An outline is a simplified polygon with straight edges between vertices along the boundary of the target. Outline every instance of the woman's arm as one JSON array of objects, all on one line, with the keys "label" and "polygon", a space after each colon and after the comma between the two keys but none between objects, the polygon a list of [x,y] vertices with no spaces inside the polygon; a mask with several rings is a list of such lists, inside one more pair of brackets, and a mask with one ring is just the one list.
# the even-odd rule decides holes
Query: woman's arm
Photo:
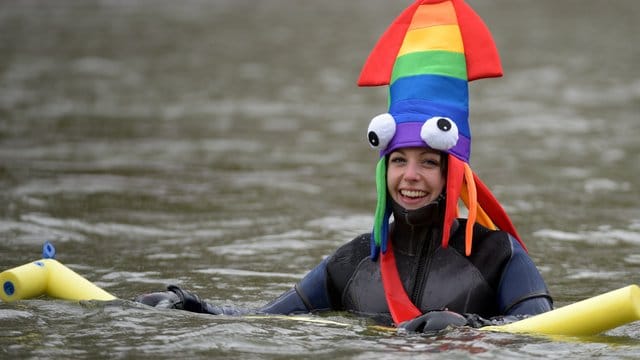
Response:
[{"label": "woman's arm", "polygon": [[299,283],[266,305],[256,310],[241,308],[233,306],[217,306],[200,299],[199,296],[174,285],[168,286],[167,291],[155,292],[138,296],[134,301],[158,308],[168,308],[177,309],[200,313],[206,313],[214,315],[243,315],[252,313],[273,314],[281,314],[286,315],[300,313],[306,313],[331,309],[327,288],[327,277],[326,266],[329,259],[325,259],[305,276]]},{"label": "woman's arm", "polygon": [[518,242],[510,236],[512,247],[512,255],[504,268],[498,289],[498,302],[501,313],[505,315],[533,315],[545,312],[553,309],[553,302],[546,285],[542,277],[531,259]]}]

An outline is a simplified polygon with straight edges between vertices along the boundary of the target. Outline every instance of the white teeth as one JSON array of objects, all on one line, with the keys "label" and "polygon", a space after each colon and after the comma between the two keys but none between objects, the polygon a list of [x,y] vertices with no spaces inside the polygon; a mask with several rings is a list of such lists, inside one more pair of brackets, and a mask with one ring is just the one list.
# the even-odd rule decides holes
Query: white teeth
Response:
[{"label": "white teeth", "polygon": [[422,197],[426,196],[426,192],[422,191],[412,190],[401,190],[401,194],[404,196],[413,198]]}]

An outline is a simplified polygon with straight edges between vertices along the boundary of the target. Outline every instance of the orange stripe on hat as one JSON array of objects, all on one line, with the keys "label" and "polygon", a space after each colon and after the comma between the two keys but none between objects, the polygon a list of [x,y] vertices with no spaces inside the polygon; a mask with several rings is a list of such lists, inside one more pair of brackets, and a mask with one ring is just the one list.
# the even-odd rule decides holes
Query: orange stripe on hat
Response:
[{"label": "orange stripe on hat", "polygon": [[413,17],[409,30],[411,30],[439,25],[453,25],[458,23],[454,8],[451,2],[447,1],[433,4],[423,4],[418,7]]}]

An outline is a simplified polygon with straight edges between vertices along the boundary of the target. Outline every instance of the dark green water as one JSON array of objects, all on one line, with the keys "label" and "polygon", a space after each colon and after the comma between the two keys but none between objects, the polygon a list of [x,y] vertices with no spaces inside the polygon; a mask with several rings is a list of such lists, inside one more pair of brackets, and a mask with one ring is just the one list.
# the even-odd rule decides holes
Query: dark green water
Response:
[{"label": "dark green water", "polygon": [[[0,271],[38,259],[45,239],[54,242],[62,262],[124,300],[175,282],[213,302],[254,308],[281,294],[337,246],[370,229],[375,199],[373,172],[377,156],[363,138],[370,118],[386,110],[386,90],[356,88],[359,69],[378,36],[409,2],[377,0],[339,1],[246,0],[184,1],[21,1],[0,2]],[[505,77],[471,83],[471,118],[474,141],[472,166],[506,207],[560,306],[639,281],[640,259],[640,89],[639,4],[636,0],[469,1],[490,26],[502,55]],[[436,337],[398,336],[371,330],[361,320],[334,313],[331,317],[350,326],[324,325],[278,320],[224,318],[142,308],[128,301],[75,303],[40,299],[0,305],[0,358],[291,358],[466,358],[473,355],[488,358],[636,358],[640,356],[640,325],[636,322],[594,338],[557,341],[542,338],[455,331]]]}]

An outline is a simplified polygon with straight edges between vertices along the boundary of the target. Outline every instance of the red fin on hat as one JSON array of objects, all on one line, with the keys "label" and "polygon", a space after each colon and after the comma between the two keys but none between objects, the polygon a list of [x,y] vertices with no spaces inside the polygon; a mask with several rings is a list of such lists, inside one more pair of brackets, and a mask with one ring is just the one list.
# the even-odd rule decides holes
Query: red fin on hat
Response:
[{"label": "red fin on hat", "polygon": [[397,56],[413,17],[422,0],[418,0],[402,12],[392,23],[383,34],[371,52],[364,65],[358,80],[358,86],[373,86],[388,85],[390,81],[392,72]]},{"label": "red fin on hat", "polygon": [[476,185],[478,201],[482,206],[487,214],[493,221],[498,228],[510,234],[518,241],[525,251],[527,251],[527,247],[521,239],[509,217],[498,201],[494,196],[489,189],[480,179],[477,174],[473,173],[474,181]]},{"label": "red fin on hat", "polygon": [[[468,81],[484,78],[502,76],[502,67],[497,49],[490,32],[484,22],[474,10],[462,0],[444,0],[451,1],[455,9],[463,43],[467,67],[467,73]],[[418,0],[403,11],[392,23],[378,41],[366,61],[361,71],[358,81],[358,86],[372,86],[389,85],[393,68],[398,54],[416,11],[420,5],[425,4],[442,2],[443,0]]]},{"label": "red fin on hat", "polygon": [[461,33],[467,65],[467,73],[468,81],[491,77],[499,77],[503,75],[501,62],[497,48],[490,32],[485,23],[473,9],[462,0],[452,0],[455,8],[459,26]]}]

